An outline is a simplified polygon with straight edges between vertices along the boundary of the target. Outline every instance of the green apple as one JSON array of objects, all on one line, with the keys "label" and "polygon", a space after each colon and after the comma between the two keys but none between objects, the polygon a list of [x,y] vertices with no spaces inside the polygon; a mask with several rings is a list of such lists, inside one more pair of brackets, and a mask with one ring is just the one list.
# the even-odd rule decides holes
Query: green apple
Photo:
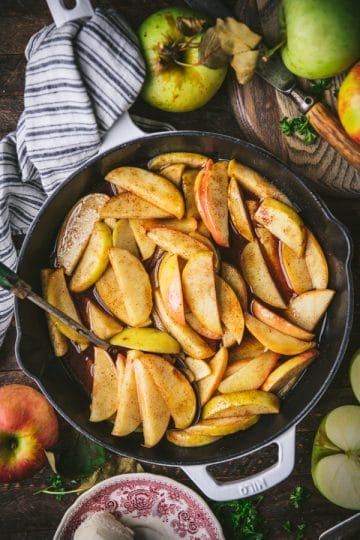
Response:
[{"label": "green apple", "polygon": [[340,120],[345,130],[351,138],[360,144],[360,62],[359,62],[353,66],[342,83],[339,90],[338,97],[338,112]]},{"label": "green apple", "polygon": [[315,485],[326,498],[335,504],[344,508],[355,510],[360,510],[360,406],[354,405],[346,405],[337,408],[330,412],[323,420],[320,425],[314,441],[312,456],[312,477]]},{"label": "green apple", "polygon": [[360,404],[360,349],[358,349],[353,356],[350,367],[350,381],[352,388],[353,391],[356,397]]},{"label": "green apple", "polygon": [[[147,76],[141,94],[144,100],[153,106],[169,112],[187,112],[198,108],[204,105],[213,97],[220,87],[226,75],[227,68],[211,69],[203,65],[198,65],[199,49],[194,45],[199,45],[202,37],[201,33],[194,38],[185,37],[176,26],[177,17],[185,17],[204,18],[197,13],[189,9],[172,7],[163,9],[153,14],[144,21],[139,29],[138,34],[147,68]],[[191,47],[181,52],[179,45],[188,43],[191,38]],[[171,55],[165,55],[164,52],[171,50]]]},{"label": "green apple", "polygon": [[311,79],[326,78],[334,76],[351,66],[360,56],[360,2],[356,0],[283,0],[282,8],[282,24],[286,43],[282,49],[282,58],[288,69],[298,76]]}]

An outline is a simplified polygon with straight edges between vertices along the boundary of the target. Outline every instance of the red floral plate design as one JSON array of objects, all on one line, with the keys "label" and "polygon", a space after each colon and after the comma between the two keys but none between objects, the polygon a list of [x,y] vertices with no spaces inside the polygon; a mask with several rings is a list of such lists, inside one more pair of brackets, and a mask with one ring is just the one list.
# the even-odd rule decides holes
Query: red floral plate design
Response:
[{"label": "red floral plate design", "polygon": [[133,473],[112,477],[98,484],[79,497],[64,515],[54,536],[54,540],[71,540],[76,530],[83,521],[92,513],[100,511],[109,511],[124,524],[134,530],[136,538],[147,540],[167,539],[206,540],[225,540],[220,524],[204,501],[193,491],[187,487],[167,477],[144,473]]}]

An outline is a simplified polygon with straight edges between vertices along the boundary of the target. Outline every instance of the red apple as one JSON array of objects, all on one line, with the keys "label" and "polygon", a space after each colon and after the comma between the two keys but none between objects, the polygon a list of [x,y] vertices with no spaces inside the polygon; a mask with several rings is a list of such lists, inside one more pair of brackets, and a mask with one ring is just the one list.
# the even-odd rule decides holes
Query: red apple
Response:
[{"label": "red apple", "polygon": [[0,388],[0,482],[7,482],[18,481],[30,476],[45,465],[46,461],[44,450],[54,446],[58,438],[58,421],[54,410],[43,395],[38,391],[28,386],[16,384],[10,384]]},{"label": "red apple", "polygon": [[353,140],[360,144],[360,62],[357,62],[349,72],[340,87],[338,97],[338,113],[342,124],[345,130]]}]

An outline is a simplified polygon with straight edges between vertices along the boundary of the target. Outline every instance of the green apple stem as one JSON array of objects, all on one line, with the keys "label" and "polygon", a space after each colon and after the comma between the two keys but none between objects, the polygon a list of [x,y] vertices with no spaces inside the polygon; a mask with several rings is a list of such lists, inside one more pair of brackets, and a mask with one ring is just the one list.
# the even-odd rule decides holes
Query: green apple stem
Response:
[{"label": "green apple stem", "polygon": [[265,62],[267,62],[272,55],[274,54],[281,48],[285,45],[286,41],[286,39],[284,39],[281,41],[276,45],[273,48],[266,50],[266,52],[261,56],[261,60]]}]

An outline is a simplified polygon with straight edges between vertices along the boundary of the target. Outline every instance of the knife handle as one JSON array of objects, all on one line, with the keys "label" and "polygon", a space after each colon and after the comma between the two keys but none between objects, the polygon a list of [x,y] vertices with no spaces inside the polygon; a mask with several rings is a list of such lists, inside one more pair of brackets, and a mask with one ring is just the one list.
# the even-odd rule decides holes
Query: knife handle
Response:
[{"label": "knife handle", "polygon": [[333,148],[357,170],[360,171],[360,146],[348,136],[342,127],[339,121],[322,102],[316,102],[306,114],[307,119],[313,127]]}]

